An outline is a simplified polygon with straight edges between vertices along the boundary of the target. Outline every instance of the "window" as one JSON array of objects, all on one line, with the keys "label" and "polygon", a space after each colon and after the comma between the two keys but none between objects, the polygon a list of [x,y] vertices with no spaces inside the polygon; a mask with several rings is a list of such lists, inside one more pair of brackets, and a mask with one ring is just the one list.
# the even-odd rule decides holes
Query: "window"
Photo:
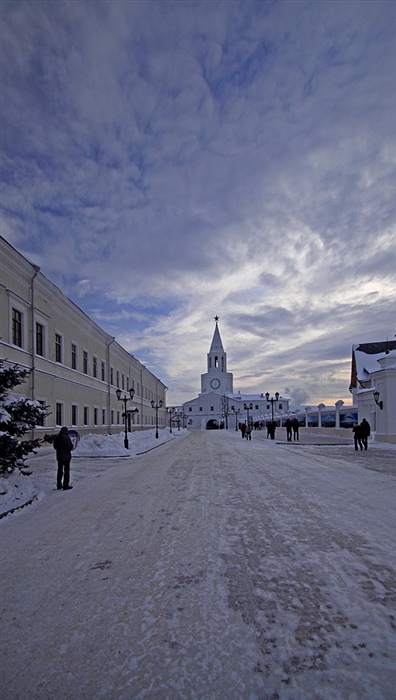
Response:
[{"label": "window", "polygon": [[71,363],[72,369],[77,369],[77,345],[72,343],[71,348]]},{"label": "window", "polygon": [[279,410],[283,409],[282,408],[282,404],[280,402],[279,406]]},{"label": "window", "polygon": [[110,384],[113,385],[114,375],[114,370],[111,366],[110,371]]},{"label": "window", "polygon": [[259,408],[259,406],[257,405],[255,405],[255,409],[258,410]]},{"label": "window", "polygon": [[119,387],[119,372],[117,369],[116,374],[116,385],[118,389]]},{"label": "window", "polygon": [[121,385],[122,390],[126,389],[125,388],[125,376],[126,375],[122,374]]},{"label": "window", "polygon": [[62,338],[60,334],[56,333],[55,336],[55,361],[59,363],[63,362],[62,361]]},{"label": "window", "polygon": [[214,411],[214,406],[211,406],[210,410],[213,411]]},{"label": "window", "polygon": [[56,425],[58,426],[62,426],[63,420],[63,405],[60,403],[56,403],[55,409],[55,413]]},{"label": "window", "polygon": [[84,374],[88,374],[88,351],[84,350],[83,353],[83,370]]},{"label": "window", "polygon": [[120,412],[118,409],[117,414],[117,423],[119,426],[120,422]]},{"label": "window", "polygon": [[128,392],[129,390],[129,376],[127,376],[126,381],[126,386]]},{"label": "window", "polygon": [[111,423],[113,426],[114,422],[114,410],[111,410]]},{"label": "window", "polygon": [[102,425],[106,425],[106,409],[103,408],[102,411]]},{"label": "window", "polygon": [[219,357],[215,356],[214,361],[214,367],[217,368],[218,368],[218,358]]},{"label": "window", "polygon": [[[45,417],[43,414],[40,419],[37,422],[37,426],[45,427]],[[45,408],[46,404],[46,402],[42,400],[38,400],[38,404],[39,403],[41,407]]]},{"label": "window", "polygon": [[192,412],[192,408],[190,405],[189,410],[189,412]]},{"label": "window", "polygon": [[93,361],[92,359],[93,364],[92,373],[93,373],[93,377],[97,378],[98,364],[98,362],[97,357],[93,357]]},{"label": "window", "polygon": [[73,426],[77,426],[78,424],[78,405],[73,404],[71,408],[71,421]]},{"label": "window", "polygon": [[95,407],[94,410],[94,425],[97,426],[98,424],[98,408]]},{"label": "window", "polygon": [[105,363],[103,360],[101,363],[101,380],[104,381],[105,381]]},{"label": "window", "polygon": [[22,313],[18,310],[12,307],[12,343],[18,347],[22,347]]},{"label": "window", "polygon": [[141,383],[137,382],[137,392],[136,390],[137,395],[141,396],[140,395],[140,384]]},{"label": "window", "polygon": [[203,411],[203,407],[199,407],[199,411],[203,412],[201,411]]},{"label": "window", "polygon": [[41,323],[36,323],[36,354],[40,356],[44,356],[44,327]]},{"label": "window", "polygon": [[84,425],[89,425],[89,408],[88,406],[84,406]]}]

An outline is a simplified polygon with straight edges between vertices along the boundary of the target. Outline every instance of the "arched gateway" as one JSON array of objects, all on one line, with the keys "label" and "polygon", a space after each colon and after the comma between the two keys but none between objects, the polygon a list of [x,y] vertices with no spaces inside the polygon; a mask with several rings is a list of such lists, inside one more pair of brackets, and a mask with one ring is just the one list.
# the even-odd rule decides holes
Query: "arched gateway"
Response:
[{"label": "arched gateway", "polygon": [[208,421],[206,425],[206,430],[216,430],[220,428],[219,423],[217,420],[213,419],[212,419]]}]

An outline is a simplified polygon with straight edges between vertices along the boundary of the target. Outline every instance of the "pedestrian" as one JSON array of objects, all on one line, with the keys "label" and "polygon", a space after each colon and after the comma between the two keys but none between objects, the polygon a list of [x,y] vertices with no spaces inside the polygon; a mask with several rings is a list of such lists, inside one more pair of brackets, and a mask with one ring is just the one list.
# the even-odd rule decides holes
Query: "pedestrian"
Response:
[{"label": "pedestrian", "polygon": [[299,440],[299,422],[297,418],[294,418],[293,423],[292,421],[293,434],[294,440],[300,441]]},{"label": "pedestrian", "polygon": [[287,433],[287,441],[290,442],[292,441],[292,421],[289,419],[291,418],[287,418],[285,425]]},{"label": "pedestrian", "polygon": [[240,430],[241,428],[242,438],[246,437],[245,436],[246,431],[246,427],[247,427],[245,423],[243,423],[242,422]]},{"label": "pedestrian", "polygon": [[56,456],[58,465],[57,470],[57,490],[68,490],[74,488],[69,484],[70,476],[70,469],[71,453],[73,449],[73,444],[69,436],[69,432],[67,427],[62,427],[58,435],[54,439],[53,445],[56,452]]},{"label": "pedestrian", "polygon": [[267,421],[266,423],[267,433],[267,440],[270,437],[271,433],[271,425],[272,425],[271,421]]},{"label": "pedestrian", "polygon": [[355,449],[357,452],[359,446],[361,450],[363,450],[362,437],[362,430],[361,425],[360,425],[356,422],[353,427],[352,430],[354,434],[354,441]]},{"label": "pedestrian", "polygon": [[370,425],[368,421],[364,418],[361,423],[360,425],[361,431],[361,440],[365,450],[367,450],[368,444],[368,439],[370,435],[371,431]]},{"label": "pedestrian", "polygon": [[246,428],[246,431],[245,435],[247,440],[251,440],[252,438],[251,439],[252,428],[250,424],[248,424]]},{"label": "pedestrian", "polygon": [[275,438],[275,433],[277,426],[277,424],[275,420],[270,422],[270,436],[271,440],[274,440]]}]

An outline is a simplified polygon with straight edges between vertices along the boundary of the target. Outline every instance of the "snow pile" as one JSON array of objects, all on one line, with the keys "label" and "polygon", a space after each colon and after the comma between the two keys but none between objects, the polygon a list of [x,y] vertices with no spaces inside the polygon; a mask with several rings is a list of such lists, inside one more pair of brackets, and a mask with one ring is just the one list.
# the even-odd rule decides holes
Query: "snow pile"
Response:
[{"label": "snow pile", "polygon": [[11,512],[15,509],[32,502],[38,495],[40,490],[32,481],[29,476],[22,474],[18,470],[5,477],[0,477],[0,515],[6,513]]},{"label": "snow pile", "polygon": [[117,457],[121,456],[130,457],[134,457],[157,446],[167,442],[177,436],[186,433],[186,428],[170,433],[169,429],[164,428],[158,431],[158,438],[155,437],[155,429],[140,431],[136,431],[128,434],[129,449],[125,449],[124,444],[124,433],[120,433],[113,435],[99,435],[89,434],[82,437],[76,449],[73,453],[73,457]]}]

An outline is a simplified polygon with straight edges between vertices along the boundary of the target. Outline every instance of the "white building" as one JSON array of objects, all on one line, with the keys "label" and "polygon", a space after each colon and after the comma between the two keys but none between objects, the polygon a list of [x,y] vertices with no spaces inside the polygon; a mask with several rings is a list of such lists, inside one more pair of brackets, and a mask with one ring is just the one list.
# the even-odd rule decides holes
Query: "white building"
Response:
[{"label": "white building", "polygon": [[357,407],[360,422],[364,417],[368,420],[375,435],[376,441],[383,442],[396,443],[396,341],[381,341],[370,343],[363,343],[353,346],[350,390],[353,396],[353,402]]},{"label": "white building", "polygon": [[227,356],[222,343],[218,326],[218,317],[216,316],[214,333],[207,359],[207,371],[201,375],[201,392],[196,398],[186,402],[182,406],[184,417],[184,423],[188,429],[202,430],[224,428],[235,429],[239,423],[249,421],[254,423],[259,422],[264,422],[274,417],[280,420],[283,414],[289,412],[289,399],[282,398],[277,394],[269,399],[263,394],[248,394],[234,393],[233,386],[233,374],[227,371]]},{"label": "white building", "polygon": [[117,400],[116,389],[120,388],[124,396],[131,388],[135,392],[133,401],[128,401],[127,409],[129,427],[142,429],[155,426],[155,411],[150,403],[163,401],[163,408],[158,411],[159,426],[164,426],[166,415],[166,386],[137,359],[118,344],[115,339],[104,331],[33,265],[4,239],[0,237],[0,350],[2,358],[31,371],[26,383],[14,388],[14,393],[39,401],[50,410],[43,426],[37,429],[38,435],[65,425],[76,429],[82,434],[90,432],[118,432],[123,430],[123,402]]}]

